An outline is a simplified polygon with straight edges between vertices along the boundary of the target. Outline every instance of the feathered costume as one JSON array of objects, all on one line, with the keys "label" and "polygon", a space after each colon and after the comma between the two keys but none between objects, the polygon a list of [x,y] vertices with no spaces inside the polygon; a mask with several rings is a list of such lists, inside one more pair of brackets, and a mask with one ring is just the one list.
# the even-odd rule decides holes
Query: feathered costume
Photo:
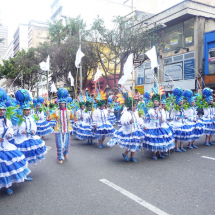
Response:
[{"label": "feathered costume", "polygon": [[[107,145],[111,147],[112,147],[117,144],[120,148],[126,148],[127,151],[135,152],[136,151],[140,151],[144,140],[144,134],[141,128],[142,121],[139,116],[137,110],[133,112],[133,118],[132,116],[132,111],[131,111],[126,110],[123,114],[121,118],[121,122],[122,126],[119,130],[115,132],[114,137],[109,141]],[[126,99],[125,104],[128,108],[131,108],[132,104],[132,100],[133,99],[130,98]],[[130,120],[133,119],[133,123],[131,125]],[[135,100],[133,100],[133,101],[135,105]]]},{"label": "feathered costume", "polygon": [[[28,167],[28,163],[26,160],[24,155],[18,150],[16,146],[8,142],[8,135],[10,134],[12,138],[13,133],[12,122],[4,117],[0,117],[0,137],[4,139],[3,140],[0,144],[0,189],[4,187],[9,188],[14,183],[19,183],[24,181],[30,172],[29,168]],[[2,88],[0,86],[0,109],[5,109],[6,111],[6,106],[4,103],[7,97],[6,91]]]},{"label": "feathered costume", "polygon": [[[44,159],[44,156],[47,152],[45,144],[46,143],[42,140],[41,140],[39,136],[35,135],[37,130],[37,128],[34,117],[30,115],[28,116],[27,116],[23,114],[23,119],[20,125],[18,123],[14,128],[14,136],[12,140],[10,142],[16,146],[25,156],[25,157],[28,162],[28,163],[32,163],[37,164],[37,160],[41,160]],[[29,93],[25,89],[21,89],[16,92],[15,96],[17,101],[20,103],[21,113],[22,115],[23,110],[27,109],[31,109],[31,107],[29,103],[31,99]],[[23,133],[25,130],[26,134]]]},{"label": "feathered costume", "polygon": [[53,132],[53,128],[51,127],[49,123],[46,119],[46,114],[42,109],[42,105],[44,101],[44,98],[42,97],[38,97],[37,100],[36,106],[39,105],[40,107],[40,109],[39,110],[35,109],[35,113],[38,117],[39,119],[40,120],[36,121],[37,129],[36,135],[40,136],[41,137],[49,134]]}]

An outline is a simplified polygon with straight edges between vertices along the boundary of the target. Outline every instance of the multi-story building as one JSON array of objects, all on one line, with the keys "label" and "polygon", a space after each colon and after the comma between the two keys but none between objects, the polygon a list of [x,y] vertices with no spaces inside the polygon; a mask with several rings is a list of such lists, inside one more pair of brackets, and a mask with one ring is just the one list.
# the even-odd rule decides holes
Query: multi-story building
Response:
[{"label": "multi-story building", "polygon": [[8,59],[13,57],[14,55],[13,46],[13,42],[12,40],[7,48],[6,52],[3,57],[3,60],[8,60]]},{"label": "multi-story building", "polygon": [[35,49],[41,42],[41,44],[45,42],[49,41],[49,32],[48,27],[49,27],[47,22],[43,22],[39,21],[31,20],[28,27],[28,48],[34,47]]},{"label": "multi-story building", "polygon": [[0,58],[4,58],[3,57],[7,49],[8,45],[8,27],[4,25],[3,26],[0,22],[0,39],[3,39],[1,43],[0,41]]},{"label": "multi-story building", "polygon": [[[151,47],[156,44],[154,39],[158,34],[162,37],[157,39],[164,45],[159,54],[159,62],[160,66],[159,71],[159,79],[161,84],[165,89],[165,90],[170,92],[177,86],[182,87],[182,89],[190,89],[196,91],[205,86],[209,86],[215,88],[215,33],[214,34],[215,26],[215,12],[214,1],[206,0],[208,1],[198,0],[186,0],[150,17],[147,21],[152,28],[153,36],[151,43]],[[152,87],[156,78],[154,70],[151,70],[151,61],[147,61],[138,67],[136,74],[136,85],[142,85],[145,91],[151,90]],[[158,30],[157,27],[161,23],[166,25],[165,28]]]},{"label": "multi-story building", "polygon": [[28,25],[26,24],[19,24],[19,25],[13,37],[13,45],[14,57],[15,57],[17,52],[22,50],[22,49],[26,51],[28,50]]}]

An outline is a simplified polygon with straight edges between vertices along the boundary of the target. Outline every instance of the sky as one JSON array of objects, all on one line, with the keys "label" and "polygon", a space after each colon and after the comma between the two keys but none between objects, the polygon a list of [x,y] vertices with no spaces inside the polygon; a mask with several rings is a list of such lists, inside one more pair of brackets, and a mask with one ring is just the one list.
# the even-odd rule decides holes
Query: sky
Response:
[{"label": "sky", "polygon": [[[9,38],[8,42],[12,41],[13,35],[21,22],[23,24],[28,24],[31,19],[42,21],[46,21],[50,19],[51,11],[50,6],[53,0],[1,0],[0,7],[1,12],[0,17],[1,23],[8,26]],[[131,8],[129,7],[131,4],[131,0],[130,0],[123,4],[127,0],[64,0],[70,2],[70,7],[67,9],[71,15],[71,17],[75,17],[79,15],[87,22],[88,28],[93,20],[97,15],[97,14],[106,21],[107,26],[111,26],[111,21],[114,16],[119,15],[123,16],[131,12]],[[163,10],[174,5],[178,3],[183,0],[158,0],[159,4],[158,10],[160,7]],[[134,5],[136,1],[134,0]]]}]

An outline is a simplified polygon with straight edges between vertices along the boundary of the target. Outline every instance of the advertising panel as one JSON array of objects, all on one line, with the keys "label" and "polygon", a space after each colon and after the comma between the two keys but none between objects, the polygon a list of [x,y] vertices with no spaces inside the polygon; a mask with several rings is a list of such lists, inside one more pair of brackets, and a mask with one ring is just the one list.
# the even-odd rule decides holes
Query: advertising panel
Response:
[{"label": "advertising panel", "polygon": [[183,63],[181,62],[177,63],[164,66],[164,81],[178,80],[182,80],[183,78]]}]

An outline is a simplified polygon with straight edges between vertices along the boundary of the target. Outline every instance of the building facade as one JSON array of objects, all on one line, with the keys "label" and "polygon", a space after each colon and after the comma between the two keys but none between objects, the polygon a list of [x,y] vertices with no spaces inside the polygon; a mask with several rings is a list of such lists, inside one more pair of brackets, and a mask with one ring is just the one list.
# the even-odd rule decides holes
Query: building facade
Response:
[{"label": "building facade", "polygon": [[8,27],[4,25],[3,26],[0,22],[0,39],[4,39],[2,40],[4,41],[0,42],[0,58],[3,58],[4,55],[7,50],[8,44]]},{"label": "building facade", "polygon": [[[136,85],[143,85],[145,91],[150,90],[154,84],[159,73],[159,79],[161,84],[167,92],[171,92],[177,85],[183,89],[190,89],[196,91],[205,86],[201,85],[204,81],[207,85],[207,80],[203,73],[204,65],[203,66],[204,52],[204,35],[211,31],[215,30],[215,6],[205,4],[198,1],[186,0],[164,11],[149,18],[147,21],[151,23],[152,28],[155,29],[155,23],[158,24],[164,23],[167,27],[160,30],[154,31],[154,34],[162,31],[162,39],[159,41],[163,43],[162,51],[159,54],[159,63],[160,65],[158,74],[156,74],[154,70],[151,70],[151,61],[145,62],[136,70]],[[206,52],[212,49],[215,45],[210,43]],[[209,74],[209,69],[205,65],[205,74]],[[213,63],[210,67],[213,73],[215,74]],[[153,40],[151,45],[154,45]],[[205,63],[208,59],[205,58]]]},{"label": "building facade", "polygon": [[46,42],[49,41],[49,31],[48,29],[49,27],[47,22],[43,22],[39,21],[31,20],[28,27],[28,48],[32,48],[30,47],[36,48],[38,45]]},{"label": "building facade", "polygon": [[13,42],[12,40],[7,48],[6,52],[3,57],[3,60],[8,60],[8,59],[13,57],[14,56],[13,47]]},{"label": "building facade", "polygon": [[14,57],[15,57],[17,52],[22,50],[22,49],[26,51],[28,50],[28,25],[26,24],[20,24],[17,29],[13,37],[13,47]]}]

